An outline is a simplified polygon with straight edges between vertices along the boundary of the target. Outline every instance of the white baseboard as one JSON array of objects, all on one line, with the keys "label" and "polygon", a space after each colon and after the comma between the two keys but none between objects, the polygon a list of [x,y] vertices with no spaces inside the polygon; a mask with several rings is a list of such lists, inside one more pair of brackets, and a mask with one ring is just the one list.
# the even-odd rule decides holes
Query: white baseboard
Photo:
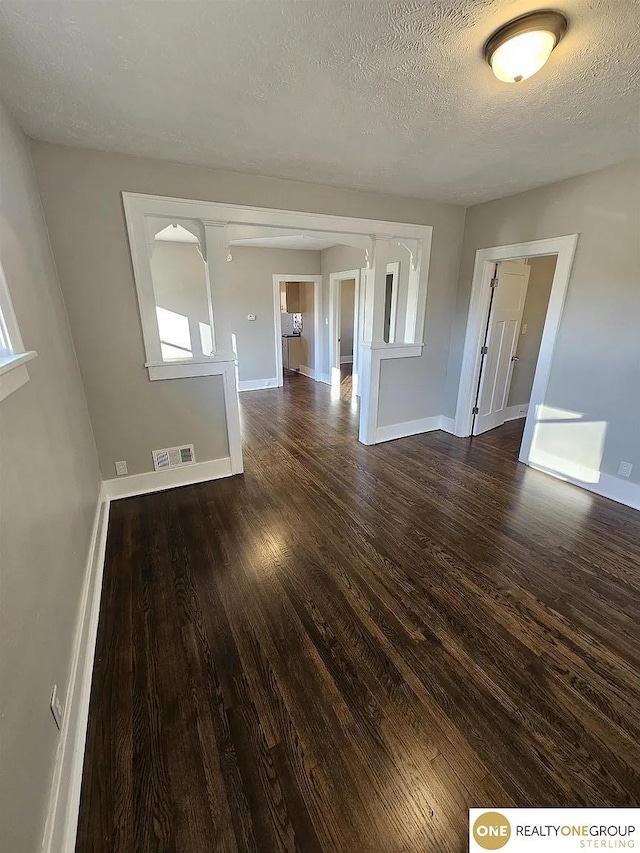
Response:
[{"label": "white baseboard", "polygon": [[441,416],[435,416],[376,428],[375,439],[375,443],[379,443],[437,430],[441,428]]},{"label": "white baseboard", "polygon": [[299,373],[305,376],[316,380],[315,370],[304,365],[300,365],[298,369]]},{"label": "white baseboard", "polygon": [[161,471],[155,471],[111,479],[104,482],[106,496],[111,500],[156,492],[172,488],[232,476],[231,458],[225,457]]},{"label": "white baseboard", "polygon": [[440,419],[440,429],[448,433],[455,435],[455,418],[451,418],[443,415]]},{"label": "white baseboard", "polygon": [[509,406],[505,411],[505,422],[513,420],[522,418],[526,418],[528,411],[528,404],[518,404],[520,405]]},{"label": "white baseboard", "polygon": [[352,364],[353,362],[353,357],[352,355],[350,356],[341,356],[340,359],[340,364]]},{"label": "white baseboard", "polygon": [[[599,482],[591,490],[602,496],[640,511],[640,485],[612,475],[601,473]],[[591,488],[587,484],[584,488]]]},{"label": "white baseboard", "polygon": [[268,388],[275,388],[279,385],[277,377],[254,380],[238,380],[238,389],[240,392],[256,390],[260,390]]},{"label": "white baseboard", "polygon": [[535,469],[594,493],[640,511],[640,485],[618,477],[601,472],[534,448],[532,452],[532,456],[526,464]]},{"label": "white baseboard", "polygon": [[81,597],[68,686],[65,702],[65,712],[56,759],[42,849],[44,853],[75,853],[77,826],[95,649],[99,617],[109,512],[109,502],[103,482],[96,510]]},{"label": "white baseboard", "polygon": [[110,503],[113,499],[153,492],[173,487],[231,476],[231,461],[228,457],[159,472],[152,472],[109,480],[102,483],[94,520],[81,597],[68,686],[65,701],[65,713],[54,770],[48,813],[43,840],[42,853],[74,853],[75,849],[92,679],[100,608]]}]

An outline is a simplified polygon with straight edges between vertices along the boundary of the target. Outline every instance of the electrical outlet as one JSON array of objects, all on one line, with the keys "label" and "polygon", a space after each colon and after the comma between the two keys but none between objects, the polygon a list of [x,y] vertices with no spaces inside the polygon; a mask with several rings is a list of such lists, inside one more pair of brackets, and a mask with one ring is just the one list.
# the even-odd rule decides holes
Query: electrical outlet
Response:
[{"label": "electrical outlet", "polygon": [[632,472],[633,465],[629,462],[621,461],[618,468],[618,475],[627,478],[629,478]]},{"label": "electrical outlet", "polygon": [[255,321],[256,319],[256,315],[254,314],[248,314],[247,316],[247,320],[250,321]]},{"label": "electrical outlet", "polygon": [[58,690],[57,685],[54,685],[52,690],[50,702],[50,708],[55,722],[58,729],[61,729],[64,712],[64,706],[58,695]]},{"label": "electrical outlet", "polygon": [[524,335],[526,334],[527,330],[527,324],[522,324],[521,329],[521,334]]},{"label": "electrical outlet", "polygon": [[126,461],[118,461],[115,463],[116,475],[119,476],[128,475],[128,469]]}]

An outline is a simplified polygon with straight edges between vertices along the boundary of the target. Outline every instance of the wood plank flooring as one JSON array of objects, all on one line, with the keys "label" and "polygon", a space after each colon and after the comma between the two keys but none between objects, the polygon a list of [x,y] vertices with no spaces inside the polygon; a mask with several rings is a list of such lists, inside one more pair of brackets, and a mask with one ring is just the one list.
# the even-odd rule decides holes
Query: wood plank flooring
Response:
[{"label": "wood plank flooring", "polygon": [[280,389],[242,394],[246,475],[112,503],[77,844],[78,853],[112,851],[364,853],[462,853],[466,848],[468,806],[640,806],[640,514],[521,466],[516,462],[517,424],[507,426],[504,446],[497,431],[466,441],[438,432],[367,448],[357,443],[357,406],[300,375]]}]

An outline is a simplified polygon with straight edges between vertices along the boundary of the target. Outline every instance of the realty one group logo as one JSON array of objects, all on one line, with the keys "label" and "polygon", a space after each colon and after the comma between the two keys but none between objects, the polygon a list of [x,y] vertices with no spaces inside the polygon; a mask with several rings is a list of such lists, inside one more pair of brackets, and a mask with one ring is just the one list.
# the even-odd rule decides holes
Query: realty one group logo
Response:
[{"label": "realty one group logo", "polygon": [[640,849],[640,833],[636,832],[640,824],[640,808],[604,809],[511,809],[493,810],[471,809],[469,813],[469,852],[504,850],[508,853],[568,853],[572,851],[620,851]]},{"label": "realty one group logo", "polygon": [[484,850],[498,850],[505,846],[509,841],[511,836],[511,826],[509,821],[502,813],[495,811],[487,811],[477,817],[473,824],[472,830],[474,839],[478,846]]}]

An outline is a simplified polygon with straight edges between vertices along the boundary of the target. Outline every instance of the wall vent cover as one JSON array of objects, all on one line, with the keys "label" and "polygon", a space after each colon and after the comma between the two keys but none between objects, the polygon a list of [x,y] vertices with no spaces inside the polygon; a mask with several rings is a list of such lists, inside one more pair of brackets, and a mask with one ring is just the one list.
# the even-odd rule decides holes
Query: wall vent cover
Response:
[{"label": "wall vent cover", "polygon": [[152,451],[155,471],[164,470],[170,468],[178,467],[195,463],[195,458],[194,447],[192,444]]}]

